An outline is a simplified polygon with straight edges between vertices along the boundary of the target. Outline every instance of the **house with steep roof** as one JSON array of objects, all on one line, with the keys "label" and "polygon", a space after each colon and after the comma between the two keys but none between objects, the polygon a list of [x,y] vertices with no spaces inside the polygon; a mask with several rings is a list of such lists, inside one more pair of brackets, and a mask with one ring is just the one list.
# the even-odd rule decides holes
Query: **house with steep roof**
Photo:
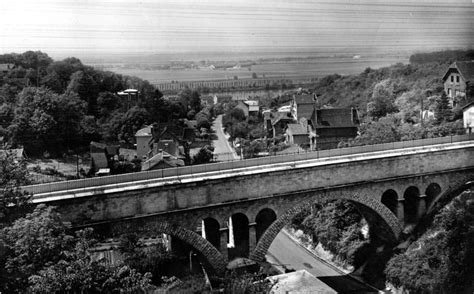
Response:
[{"label": "house with steep roof", "polygon": [[474,89],[474,61],[456,61],[449,67],[443,77],[444,86],[444,90],[447,96],[450,98],[451,104],[454,107],[458,105],[462,106],[470,102],[474,97],[470,97]]},{"label": "house with steep roof", "polygon": [[[196,121],[190,120],[180,120],[163,123],[155,123],[138,130],[136,134],[135,133],[136,139],[137,156],[143,160],[143,164],[147,166],[147,169],[152,169],[151,162],[154,166],[158,164],[157,158],[160,158],[157,154],[164,154],[161,158],[163,168],[167,167],[171,161],[179,161],[176,165],[181,166],[181,162],[189,152],[190,145],[195,141],[196,133]],[[153,161],[148,161],[153,158]],[[176,163],[172,163],[171,166]]]},{"label": "house with steep roof", "polygon": [[292,145],[295,144],[304,147],[304,146],[308,146],[309,148],[310,140],[308,128],[301,124],[297,123],[292,123],[294,124],[288,124],[287,127],[285,134],[285,142]]},{"label": "house with steep roof", "polygon": [[316,94],[306,94],[304,95],[295,95],[292,104],[292,111],[294,111],[294,115],[297,121],[300,121],[301,118],[306,118],[304,119],[310,120],[317,106],[317,98]]},{"label": "house with steep roof", "polygon": [[314,134],[312,141],[312,149],[328,149],[337,148],[337,145],[342,141],[354,138],[357,136],[359,121],[357,110],[353,108],[330,108],[326,109],[316,109],[311,121]]},{"label": "house with steep roof", "polygon": [[236,108],[242,109],[246,117],[247,117],[251,115],[258,115],[260,108],[259,110],[259,105],[258,101],[252,100],[248,100],[242,101],[244,100],[239,100],[237,106],[236,104]]},{"label": "house with steep roof", "polygon": [[90,153],[92,161],[91,162],[91,168],[96,171],[100,169],[110,168],[111,162],[113,161],[114,157],[119,155],[119,145],[109,145],[102,143],[91,141],[90,144]]},{"label": "house with steep roof", "polygon": [[337,148],[339,142],[354,138],[357,136],[359,121],[357,110],[353,108],[332,108],[322,109],[318,108],[317,96],[314,94],[305,94],[301,95],[295,95],[292,104],[292,111],[298,123],[307,129],[307,136],[312,150],[319,149],[326,149]]},{"label": "house with steep roof", "polygon": [[266,132],[266,137],[270,138],[285,134],[286,129],[288,124],[292,123],[296,123],[296,119],[292,110],[292,104],[288,105],[285,105],[278,108],[277,110],[273,109],[267,109],[262,112],[264,121],[264,128]]},{"label": "house with steep roof", "polygon": [[136,140],[136,144],[137,156],[140,159],[144,159],[150,150],[150,143],[153,137],[152,130],[152,126],[148,126],[138,130],[135,135]]},{"label": "house with steep roof", "polygon": [[162,169],[176,167],[180,167],[185,165],[183,160],[177,157],[172,155],[165,151],[161,149],[158,152],[144,162],[143,161],[141,169],[142,171]]}]

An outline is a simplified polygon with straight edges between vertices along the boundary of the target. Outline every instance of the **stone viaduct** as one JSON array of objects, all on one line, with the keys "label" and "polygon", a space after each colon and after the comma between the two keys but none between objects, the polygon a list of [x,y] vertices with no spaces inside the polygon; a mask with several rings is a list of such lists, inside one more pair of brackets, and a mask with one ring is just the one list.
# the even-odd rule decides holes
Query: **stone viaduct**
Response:
[{"label": "stone viaduct", "polygon": [[[369,224],[370,236],[392,244],[398,242],[405,224],[415,224],[438,200],[451,194],[468,182],[474,180],[474,141],[462,142],[305,160],[247,167],[223,171],[196,173],[182,176],[129,182],[118,185],[106,185],[34,194],[34,202],[55,205],[63,216],[75,228],[91,226],[104,237],[115,237],[125,233],[137,233],[143,237],[151,237],[166,233],[189,244],[207,260],[208,264],[218,273],[223,272],[228,261],[236,257],[248,257],[257,261],[263,260],[270,245],[280,230],[297,214],[314,203],[341,199],[354,203]],[[235,248],[228,248],[229,228],[229,217],[232,218]],[[204,224],[206,239],[201,237],[202,222]]]}]

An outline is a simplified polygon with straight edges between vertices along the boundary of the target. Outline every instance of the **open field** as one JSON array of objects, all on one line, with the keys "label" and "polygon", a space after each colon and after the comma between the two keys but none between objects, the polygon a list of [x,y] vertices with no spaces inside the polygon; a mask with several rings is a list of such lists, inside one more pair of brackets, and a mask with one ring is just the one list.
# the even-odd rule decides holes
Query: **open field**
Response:
[{"label": "open field", "polygon": [[166,70],[149,68],[153,64],[153,60],[145,67],[141,62],[134,65],[129,62],[127,64],[119,63],[115,63],[94,64],[102,69],[112,71],[126,75],[136,76],[149,81],[153,84],[176,81],[216,80],[231,79],[236,75],[239,79],[250,78],[254,72],[260,77],[265,77],[269,78],[274,77],[290,78],[307,77],[320,77],[331,74],[337,73],[343,75],[361,73],[366,67],[377,68],[387,66],[400,62],[406,63],[408,61],[406,57],[397,56],[379,57],[370,57],[364,58],[363,56],[358,59],[347,57],[333,57],[304,60],[304,59],[285,61],[265,62],[260,62],[247,68],[243,68],[236,70],[214,69],[216,70],[204,69],[174,69]]}]

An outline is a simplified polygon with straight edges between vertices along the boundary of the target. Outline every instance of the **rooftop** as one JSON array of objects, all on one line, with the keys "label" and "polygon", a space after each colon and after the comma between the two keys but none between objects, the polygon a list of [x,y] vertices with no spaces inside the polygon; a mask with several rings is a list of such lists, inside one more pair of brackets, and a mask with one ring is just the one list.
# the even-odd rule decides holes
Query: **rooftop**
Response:
[{"label": "rooftop", "polygon": [[123,91],[116,93],[119,95],[137,94],[139,94],[139,91],[135,89],[127,89]]},{"label": "rooftop", "polygon": [[316,116],[315,123],[316,127],[355,127],[358,123],[352,119],[354,115],[357,117],[356,110],[351,108],[332,108],[328,109],[316,109]]},{"label": "rooftop", "polygon": [[295,95],[295,100],[296,104],[314,104],[316,101],[316,95],[314,94],[308,94],[304,95]]},{"label": "rooftop", "polygon": [[7,71],[14,68],[14,64],[8,63],[0,63],[0,71]]},{"label": "rooftop", "polygon": [[257,106],[259,105],[258,101],[252,100],[247,100],[242,102],[246,104],[249,106]]},{"label": "rooftop", "polygon": [[152,136],[151,130],[151,126],[146,126],[148,127],[145,127],[137,131],[135,135],[136,137],[143,136]]},{"label": "rooftop", "polygon": [[308,133],[306,128],[303,125],[299,124],[288,124],[287,130],[293,135],[305,135]]},{"label": "rooftop", "polygon": [[474,61],[457,61],[450,65],[450,66],[443,77],[443,82],[448,77],[450,72],[454,69],[458,71],[465,81],[468,81],[473,82],[474,80]]}]

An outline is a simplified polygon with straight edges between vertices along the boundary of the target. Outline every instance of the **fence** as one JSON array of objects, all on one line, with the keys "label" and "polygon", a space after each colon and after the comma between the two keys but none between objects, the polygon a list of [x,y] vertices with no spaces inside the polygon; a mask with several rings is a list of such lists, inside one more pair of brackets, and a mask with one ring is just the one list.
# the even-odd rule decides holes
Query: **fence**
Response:
[{"label": "fence", "polygon": [[461,135],[406,141],[395,142],[380,144],[324,150],[272,156],[242,160],[238,160],[216,163],[198,165],[141,172],[118,175],[84,179],[26,186],[22,187],[22,189],[34,194],[47,193],[82,189],[99,186],[118,184],[164,178],[195,174],[209,172],[215,172],[255,166],[316,159],[338,156],[358,154],[407,148],[468,141],[474,139],[474,134]]}]

